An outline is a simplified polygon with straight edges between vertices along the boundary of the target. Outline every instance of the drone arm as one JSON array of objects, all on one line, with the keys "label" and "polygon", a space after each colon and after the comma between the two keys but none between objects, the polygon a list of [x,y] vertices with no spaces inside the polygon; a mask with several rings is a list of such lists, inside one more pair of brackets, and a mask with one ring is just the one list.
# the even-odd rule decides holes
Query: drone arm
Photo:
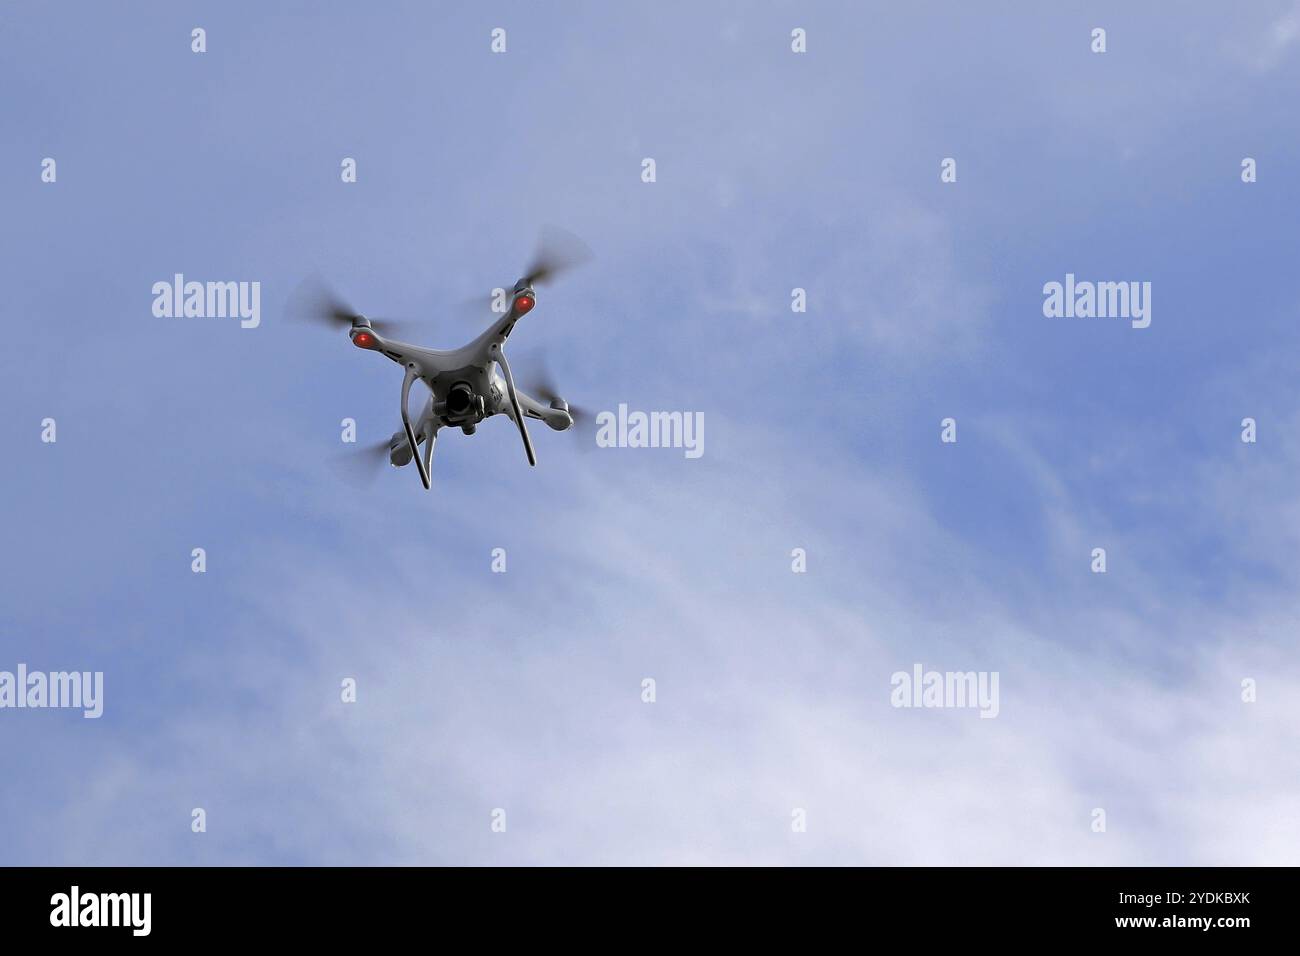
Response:
[{"label": "drone arm", "polygon": [[521,435],[530,466],[536,466],[535,456],[525,422],[525,416],[521,407],[510,368],[500,344],[494,344],[492,348],[493,356],[501,366],[507,387],[507,393],[513,412],[513,416]]},{"label": "drone arm", "polygon": [[416,366],[408,363],[403,383],[401,395],[401,415],[404,428],[423,486],[427,491],[431,487],[429,475],[428,459],[431,452],[432,441],[430,441],[423,458],[420,455],[414,431],[410,422],[408,407],[410,389],[412,384],[419,376]]}]

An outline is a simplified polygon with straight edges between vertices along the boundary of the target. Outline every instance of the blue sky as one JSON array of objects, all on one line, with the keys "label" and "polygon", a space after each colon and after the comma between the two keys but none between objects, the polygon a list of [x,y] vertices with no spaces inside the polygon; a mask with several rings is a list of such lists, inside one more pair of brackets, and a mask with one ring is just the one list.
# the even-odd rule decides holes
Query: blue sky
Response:
[{"label": "blue sky", "polygon": [[[0,710],[0,862],[90,864],[978,863],[1211,864],[1297,862],[1296,467],[1300,462],[1295,288],[1300,10],[1293,4],[931,4],[921,8],[822,3],[566,4],[166,4],[10,3],[0,11],[0,239],[10,334],[0,368],[7,407],[0,668],[103,670],[105,714]],[[440,440],[429,495],[411,470],[387,471],[362,491],[336,474],[340,419],[355,417],[363,442],[392,434],[400,380],[392,364],[283,317],[297,283],[319,272],[367,314],[429,319],[428,345],[450,348],[479,331],[452,307],[516,277],[548,222],[581,234],[597,258],[549,289],[510,340],[517,373],[542,349],[569,399],[590,407],[703,411],[705,456],[666,450],[582,449],[576,437],[534,428],[540,466],[529,470],[508,421]],[[913,666],[1001,674],[1000,716],[891,708],[890,675]],[[153,317],[151,285],[179,271],[194,279],[262,282],[262,325]],[[1152,282],[1153,323],[1043,317],[1041,287],[1065,277]],[[341,158],[357,158],[358,183],[340,183]],[[791,288],[808,289],[808,313],[790,312]],[[957,444],[938,441],[942,418],[958,420]],[[492,28],[507,29],[508,53],[489,53]],[[1108,573],[1089,572],[1092,548],[1107,548]],[[508,573],[490,573],[491,549],[507,549]],[[792,28],[807,29],[808,53],[790,53]],[[1259,421],[1258,443],[1239,441],[1245,416]],[[58,443],[39,441],[43,418],[58,420]],[[790,573],[794,547],[808,550],[808,573]],[[951,155],[959,181],[941,184],[938,163]],[[207,549],[208,572],[190,573],[193,547]],[[208,52],[190,52],[192,27],[206,28]],[[207,833],[190,832],[191,808],[207,810]],[[1240,182],[1245,156],[1258,160],[1259,182]],[[42,158],[57,159],[58,182],[40,182]],[[339,702],[344,677],[358,681],[357,703]],[[657,703],[640,702],[643,678],[657,680]],[[1090,30],[1101,26],[1108,52],[1089,52]],[[1242,679],[1258,680],[1258,701],[1240,701]],[[640,181],[642,158],[657,160],[657,182]],[[794,807],[807,810],[807,833],[790,831]]]}]

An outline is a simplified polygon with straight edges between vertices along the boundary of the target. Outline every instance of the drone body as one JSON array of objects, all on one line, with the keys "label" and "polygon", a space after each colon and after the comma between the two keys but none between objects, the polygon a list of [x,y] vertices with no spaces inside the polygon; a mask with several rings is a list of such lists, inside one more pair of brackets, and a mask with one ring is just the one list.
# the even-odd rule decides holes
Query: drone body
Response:
[{"label": "drone body", "polygon": [[[481,421],[497,413],[509,416],[519,429],[530,465],[537,464],[524,419],[534,417],[556,430],[564,431],[574,424],[566,402],[556,397],[548,405],[516,388],[503,347],[517,320],[532,309],[536,302],[534,290],[522,279],[513,294],[509,310],[473,342],[456,350],[434,350],[383,338],[362,315],[354,317],[350,336],[355,347],[381,352],[406,370],[400,397],[403,430],[395,433],[389,443],[390,462],[401,467],[415,458],[423,485],[429,489],[431,457],[438,432],[442,427],[457,427],[472,435]],[[410,413],[410,389],[416,381],[424,382],[430,393],[419,416],[413,419]],[[422,456],[412,453],[423,444]]]},{"label": "drone body", "polygon": [[[514,287],[506,313],[495,318],[486,330],[469,344],[453,350],[437,350],[406,343],[383,333],[390,323],[355,313],[332,296],[305,312],[312,318],[349,326],[349,336],[355,347],[383,354],[404,369],[400,400],[402,429],[394,433],[386,448],[390,463],[397,468],[415,461],[423,486],[429,490],[431,459],[438,432],[445,427],[459,427],[466,435],[473,434],[481,422],[494,415],[506,415],[518,428],[530,466],[537,463],[525,419],[538,419],[559,432],[573,427],[575,412],[547,386],[538,386],[539,399],[518,388],[503,348],[516,323],[536,306],[534,283],[544,281],[563,269],[587,258],[589,253],[579,240],[566,234],[558,238],[567,249],[555,250],[555,239]],[[424,384],[429,394],[418,414],[412,415],[411,388],[417,381]]]}]

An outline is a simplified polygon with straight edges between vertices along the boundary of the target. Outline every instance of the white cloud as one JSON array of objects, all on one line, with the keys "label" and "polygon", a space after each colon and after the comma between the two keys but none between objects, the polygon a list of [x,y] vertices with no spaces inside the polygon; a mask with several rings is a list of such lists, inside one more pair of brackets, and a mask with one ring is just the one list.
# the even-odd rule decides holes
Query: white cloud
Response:
[{"label": "white cloud", "polygon": [[[507,575],[490,575],[485,560],[451,553],[436,567],[374,552],[352,569],[327,556],[305,563],[270,544],[247,578],[246,597],[253,605],[228,648],[193,651],[194,672],[212,671],[204,706],[163,729],[162,755],[102,756],[97,789],[76,805],[62,859],[84,862],[300,860],[317,863],[519,863],[1238,864],[1287,862],[1296,746],[1300,677],[1263,621],[1220,620],[1191,604],[1176,618],[1149,620],[1118,606],[1105,640],[1091,640],[1078,605],[1060,606],[1055,630],[1036,629],[999,601],[997,580],[954,582],[964,601],[959,617],[892,560],[902,546],[945,552],[956,567],[978,568],[978,552],[951,535],[904,489],[829,454],[815,495],[802,498],[787,476],[727,466],[728,497],[663,476],[581,488],[583,504],[538,511],[510,546],[516,556]],[[889,705],[889,675],[916,662],[938,669],[1000,671],[1001,715],[985,721],[971,711],[898,710]],[[1176,670],[1129,652],[1154,643],[1187,647]],[[809,574],[789,573],[789,545],[812,539]],[[194,837],[185,828],[190,804],[209,809],[210,833]],[[337,701],[343,676],[359,679],[359,703]],[[762,435],[732,436],[739,461],[762,442]],[[508,833],[491,834],[488,814],[497,806],[508,812]],[[1240,679],[1260,679],[1258,703],[1239,701]],[[658,703],[640,703],[640,680],[658,681]],[[794,807],[808,810],[809,832],[790,832]],[[1092,808],[1107,810],[1108,833],[1090,832]],[[1176,629],[1196,622],[1199,641]]]},{"label": "white cloud", "polygon": [[1272,21],[1268,26],[1255,54],[1255,67],[1262,71],[1271,70],[1280,64],[1290,53],[1300,35],[1300,2]]}]

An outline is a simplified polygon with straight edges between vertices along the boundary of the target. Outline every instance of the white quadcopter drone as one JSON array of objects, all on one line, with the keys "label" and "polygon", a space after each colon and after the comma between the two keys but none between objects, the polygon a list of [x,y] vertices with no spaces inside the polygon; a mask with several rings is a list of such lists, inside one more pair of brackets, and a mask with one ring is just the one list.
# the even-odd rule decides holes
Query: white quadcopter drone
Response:
[{"label": "white quadcopter drone", "polygon": [[[373,453],[386,452],[393,467],[405,466],[414,459],[424,488],[429,490],[432,453],[440,429],[457,426],[467,435],[474,434],[479,424],[492,415],[505,414],[518,428],[530,466],[536,466],[536,457],[524,419],[539,419],[558,432],[570,429],[581,412],[574,410],[541,379],[535,389],[538,399],[517,388],[503,346],[518,320],[536,306],[535,284],[547,282],[562,270],[586,260],[590,254],[577,238],[561,236],[558,249],[554,234],[509,294],[504,313],[471,343],[453,350],[436,350],[401,342],[382,333],[385,328],[391,329],[398,323],[368,319],[325,291],[302,315],[338,326],[347,325],[353,346],[383,354],[405,369],[400,398],[402,430],[394,433],[391,439],[369,449]],[[419,416],[412,418],[409,403],[411,387],[417,380],[425,383],[430,393]],[[415,453],[422,443],[422,454]]]}]

